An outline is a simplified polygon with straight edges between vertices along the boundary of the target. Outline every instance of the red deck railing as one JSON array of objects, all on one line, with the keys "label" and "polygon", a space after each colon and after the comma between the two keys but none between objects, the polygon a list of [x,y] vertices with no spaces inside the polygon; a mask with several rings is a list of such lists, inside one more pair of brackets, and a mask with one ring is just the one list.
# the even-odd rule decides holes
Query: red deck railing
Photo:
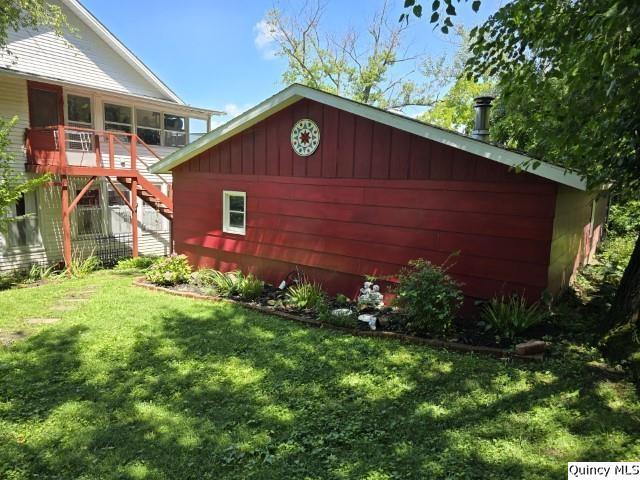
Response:
[{"label": "red deck railing", "polygon": [[[117,175],[120,169],[124,175],[129,171],[136,171],[143,165],[149,171],[150,165],[144,158],[151,158],[152,163],[162,159],[155,151],[135,134],[124,132],[102,131],[77,127],[59,125],[48,127],[27,129],[26,138],[26,146],[27,166],[36,170],[57,173],[80,174],[86,170],[86,174],[101,174],[96,169],[105,170],[105,174]],[[163,178],[157,177],[161,181],[168,184]]]},{"label": "red deck railing", "polygon": [[[61,186],[63,249],[65,264],[69,266],[72,260],[70,215],[90,188],[97,177],[106,177],[131,211],[132,235],[132,256],[138,256],[138,196],[169,219],[173,218],[172,185],[159,175],[154,178],[168,185],[168,196],[150,182],[140,170],[139,166],[144,165],[148,171],[150,166],[141,156],[139,152],[146,149],[149,153],[148,158],[160,160],[160,156],[135,134],[124,132],[108,132],[70,126],[59,126],[27,129],[25,141],[28,170],[40,173],[53,173],[60,176],[59,182],[52,182],[52,186]],[[89,177],[88,181],[76,196],[72,199],[69,191],[69,176]],[[129,199],[117,188],[114,177],[133,193]]]}]

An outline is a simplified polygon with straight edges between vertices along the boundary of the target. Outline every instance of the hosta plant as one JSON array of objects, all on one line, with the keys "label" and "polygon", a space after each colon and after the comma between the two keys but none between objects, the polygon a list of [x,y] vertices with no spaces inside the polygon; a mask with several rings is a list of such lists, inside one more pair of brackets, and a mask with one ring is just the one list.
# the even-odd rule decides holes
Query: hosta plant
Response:
[{"label": "hosta plant", "polygon": [[188,282],[191,271],[191,267],[185,255],[171,255],[171,256],[159,259],[145,272],[145,277],[148,281],[157,285],[166,286],[171,286]]}]

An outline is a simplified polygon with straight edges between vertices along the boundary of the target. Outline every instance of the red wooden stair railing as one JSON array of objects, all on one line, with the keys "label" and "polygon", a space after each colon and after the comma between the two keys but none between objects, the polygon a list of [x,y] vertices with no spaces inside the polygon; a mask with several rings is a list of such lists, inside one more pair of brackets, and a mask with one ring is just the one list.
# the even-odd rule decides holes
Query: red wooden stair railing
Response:
[{"label": "red wooden stair railing", "polygon": [[[60,181],[52,184],[62,187],[62,203],[64,258],[67,265],[71,264],[71,241],[70,214],[98,176],[106,178],[131,211],[133,250],[134,258],[138,253],[137,203],[138,197],[169,220],[173,220],[173,205],[171,184],[161,176],[154,176],[154,181],[166,184],[169,196],[150,181],[137,166],[142,164],[149,172],[150,166],[139,153],[139,148],[146,149],[150,157],[161,160],[160,156],[135,134],[124,132],[109,132],[60,125],[51,127],[27,129],[25,140],[27,159],[26,170],[38,173],[50,173],[60,176]],[[68,177],[91,177],[74,199],[70,199]],[[130,198],[126,197],[113,180],[114,178],[132,192]],[[103,151],[106,146],[106,159]]]}]

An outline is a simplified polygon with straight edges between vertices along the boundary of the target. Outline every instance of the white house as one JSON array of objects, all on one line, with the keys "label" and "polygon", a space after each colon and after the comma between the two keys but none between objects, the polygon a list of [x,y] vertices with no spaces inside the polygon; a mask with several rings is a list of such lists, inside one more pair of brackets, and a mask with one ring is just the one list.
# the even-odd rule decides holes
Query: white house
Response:
[{"label": "white house", "polygon": [[103,25],[76,0],[58,0],[69,22],[76,30],[61,38],[48,29],[9,31],[8,52],[0,52],[0,118],[19,118],[11,135],[16,170],[30,175],[48,172],[53,175],[51,182],[20,200],[12,209],[18,219],[10,224],[8,231],[0,232],[0,271],[26,268],[33,263],[50,264],[93,253],[108,261],[138,251],[142,254],[166,254],[171,252],[170,221],[172,217],[171,175],[152,175],[148,170],[154,163],[210,130],[210,116],[221,112],[188,106]]}]

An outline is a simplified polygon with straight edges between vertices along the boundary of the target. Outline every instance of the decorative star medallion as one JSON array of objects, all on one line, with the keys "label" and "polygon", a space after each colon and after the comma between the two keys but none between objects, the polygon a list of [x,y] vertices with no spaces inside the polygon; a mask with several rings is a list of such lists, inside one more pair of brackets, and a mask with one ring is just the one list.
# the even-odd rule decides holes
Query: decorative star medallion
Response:
[{"label": "decorative star medallion", "polygon": [[307,119],[301,119],[294,124],[291,133],[291,141],[292,147],[296,154],[300,156],[308,156],[314,153],[318,146],[320,141],[320,131],[318,125],[313,120]]}]

